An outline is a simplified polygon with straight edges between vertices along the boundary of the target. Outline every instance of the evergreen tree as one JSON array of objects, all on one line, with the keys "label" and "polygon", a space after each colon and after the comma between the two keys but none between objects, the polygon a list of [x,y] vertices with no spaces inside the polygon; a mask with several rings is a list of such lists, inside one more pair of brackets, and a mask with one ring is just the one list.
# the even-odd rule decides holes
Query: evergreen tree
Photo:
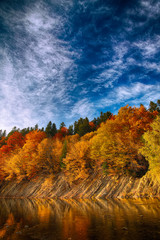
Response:
[{"label": "evergreen tree", "polygon": [[64,122],[63,121],[60,125],[60,128],[59,128],[61,131],[61,128],[66,126]]},{"label": "evergreen tree", "polygon": [[91,131],[91,127],[90,127],[88,118],[87,117],[81,121],[83,122],[79,124],[78,134],[81,136],[82,136]]},{"label": "evergreen tree", "polygon": [[20,129],[15,126],[14,126],[10,132],[8,133],[7,138],[8,138],[15,132],[20,132]]},{"label": "evergreen tree", "polygon": [[160,100],[157,100],[157,103],[155,103],[152,101],[150,101],[149,108],[150,113],[151,112],[158,111],[160,114]]},{"label": "evergreen tree", "polygon": [[56,124],[54,123],[53,122],[51,130],[52,134],[52,136],[56,136],[55,135],[57,132]]},{"label": "evergreen tree", "polygon": [[74,133],[75,135],[78,131],[78,122],[76,120],[74,123]]},{"label": "evergreen tree", "polygon": [[52,122],[50,120],[46,127],[45,132],[48,137],[51,137],[52,135]]},{"label": "evergreen tree", "polygon": [[6,130],[2,131],[4,130],[0,130],[0,138],[5,137],[6,137]]},{"label": "evergreen tree", "polygon": [[69,133],[69,135],[73,135],[74,131],[73,129],[73,125],[70,125],[68,129]]},{"label": "evergreen tree", "polygon": [[105,113],[101,112],[100,117],[94,118],[92,122],[94,123],[96,127],[99,127],[102,122],[106,122],[106,120],[110,118],[112,115],[113,114],[109,111],[108,111]]},{"label": "evergreen tree", "polygon": [[45,134],[46,133],[48,137],[53,137],[57,132],[56,124],[54,122],[53,125],[51,121],[50,121],[47,126],[45,130]]},{"label": "evergreen tree", "polygon": [[152,112],[157,110],[157,104],[152,101],[150,101],[149,107],[149,111]]},{"label": "evergreen tree", "polygon": [[38,130],[38,124],[36,124],[34,128],[34,130]]}]

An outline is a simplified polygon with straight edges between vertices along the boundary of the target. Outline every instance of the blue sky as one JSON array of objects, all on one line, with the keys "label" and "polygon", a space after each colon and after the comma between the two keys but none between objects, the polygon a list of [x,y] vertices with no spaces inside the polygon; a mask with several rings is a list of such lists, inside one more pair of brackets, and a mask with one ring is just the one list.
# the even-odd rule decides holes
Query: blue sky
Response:
[{"label": "blue sky", "polygon": [[137,106],[141,103],[148,107],[150,100],[155,101],[160,98],[160,0],[154,0],[102,0],[27,0],[0,0],[0,98],[1,102],[0,129],[10,130],[15,126],[22,128],[38,124],[45,127],[50,120],[58,125],[64,120],[67,126],[79,118],[87,116],[91,120],[102,112],[110,111],[116,114],[120,107],[126,105]]}]

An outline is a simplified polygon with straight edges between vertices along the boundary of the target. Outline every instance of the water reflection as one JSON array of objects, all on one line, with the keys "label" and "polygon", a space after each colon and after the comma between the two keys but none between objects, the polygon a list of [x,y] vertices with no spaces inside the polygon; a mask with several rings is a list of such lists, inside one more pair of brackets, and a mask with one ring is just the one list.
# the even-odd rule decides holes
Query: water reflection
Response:
[{"label": "water reflection", "polygon": [[51,199],[47,200],[12,199],[11,199],[0,199],[0,239],[13,240],[24,240],[35,239],[52,240],[57,239],[62,240],[110,240],[114,239],[118,240],[121,239],[125,240],[160,239],[160,200],[156,199],[142,200],[100,200],[96,201],[86,200],[55,200]]}]

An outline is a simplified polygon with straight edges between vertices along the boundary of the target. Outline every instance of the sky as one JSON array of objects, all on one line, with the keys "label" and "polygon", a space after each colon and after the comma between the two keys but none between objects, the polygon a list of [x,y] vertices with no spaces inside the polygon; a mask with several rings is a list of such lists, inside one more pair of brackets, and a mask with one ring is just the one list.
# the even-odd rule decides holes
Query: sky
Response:
[{"label": "sky", "polygon": [[81,117],[87,117],[91,120],[102,112],[110,111],[115,114],[118,112],[119,108],[127,104],[138,107],[141,103],[148,107],[150,101],[156,102],[160,97],[160,0],[154,0],[36,0],[0,0],[0,104],[1,108],[0,115],[0,129],[9,131],[15,126],[19,128],[30,127],[36,124],[45,128],[49,121],[55,122],[58,128],[62,121],[68,126]]}]

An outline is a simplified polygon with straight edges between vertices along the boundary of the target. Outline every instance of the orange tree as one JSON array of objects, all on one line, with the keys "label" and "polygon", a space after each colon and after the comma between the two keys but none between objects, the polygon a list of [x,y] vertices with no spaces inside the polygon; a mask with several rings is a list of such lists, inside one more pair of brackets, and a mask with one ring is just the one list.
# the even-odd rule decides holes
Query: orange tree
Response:
[{"label": "orange tree", "polygon": [[0,169],[0,175],[1,179],[3,179],[5,175],[4,168],[5,165],[11,155],[13,155],[13,152],[18,149],[19,149],[24,145],[25,141],[24,137],[23,136],[20,132],[16,131],[11,135],[10,135],[8,139],[7,140],[4,138],[0,140],[3,140],[3,144],[4,144],[4,140],[5,141],[5,145],[3,145],[2,146],[0,149],[0,160],[1,164]]},{"label": "orange tree", "polygon": [[5,174],[9,177],[7,178],[11,178],[15,176],[18,178],[22,178],[26,177],[30,178],[36,174],[38,170],[38,166],[36,161],[35,154],[37,153],[37,149],[38,145],[46,136],[46,135],[43,131],[33,130],[26,135],[25,139],[25,143],[22,148],[15,148],[5,162],[4,168]]}]

